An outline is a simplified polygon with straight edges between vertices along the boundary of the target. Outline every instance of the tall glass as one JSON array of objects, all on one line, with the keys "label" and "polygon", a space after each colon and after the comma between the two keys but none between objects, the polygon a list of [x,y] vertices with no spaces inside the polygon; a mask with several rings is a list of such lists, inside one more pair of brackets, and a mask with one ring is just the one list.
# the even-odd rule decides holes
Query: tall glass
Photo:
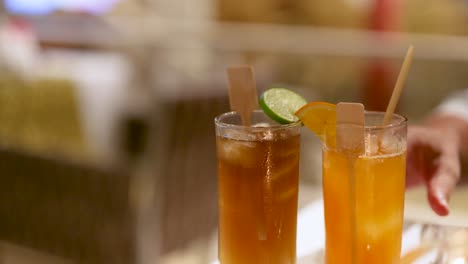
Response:
[{"label": "tall glass", "polygon": [[384,112],[365,112],[365,153],[350,159],[349,154],[323,146],[323,188],[326,232],[325,264],[362,264],[367,263],[392,264],[399,263],[402,234],[405,184],[406,149],[406,135],[407,127],[406,118],[395,114],[390,124],[382,127]]},{"label": "tall glass", "polygon": [[234,112],[223,114],[215,118],[218,165],[219,193],[219,259],[221,264],[294,264],[296,259],[296,229],[298,194],[298,184],[301,123],[296,123],[285,125],[279,125],[271,121],[262,111],[255,111],[252,115],[251,122],[254,126],[248,127],[242,125],[240,116]]}]

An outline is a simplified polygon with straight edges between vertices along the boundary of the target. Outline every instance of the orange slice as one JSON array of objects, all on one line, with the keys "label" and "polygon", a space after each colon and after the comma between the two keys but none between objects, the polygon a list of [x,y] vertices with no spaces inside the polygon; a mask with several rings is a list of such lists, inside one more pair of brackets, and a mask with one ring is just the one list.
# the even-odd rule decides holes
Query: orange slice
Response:
[{"label": "orange slice", "polygon": [[313,132],[329,147],[336,147],[336,107],[334,104],[323,102],[310,102],[299,109],[295,114],[302,122],[303,124]]}]

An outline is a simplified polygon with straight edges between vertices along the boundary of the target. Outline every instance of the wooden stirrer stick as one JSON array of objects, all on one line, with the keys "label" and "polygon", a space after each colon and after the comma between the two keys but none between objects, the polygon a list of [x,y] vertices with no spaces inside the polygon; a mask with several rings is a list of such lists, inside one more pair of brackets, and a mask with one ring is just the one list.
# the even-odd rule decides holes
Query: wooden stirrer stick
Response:
[{"label": "wooden stirrer stick", "polygon": [[364,108],[363,104],[357,103],[345,103],[341,102],[343,103],[338,103],[336,108],[337,114],[336,138],[337,142],[337,148],[347,153],[352,153],[356,155],[362,154],[364,150],[364,124],[365,126]]},{"label": "wooden stirrer stick", "polygon": [[253,70],[250,66],[246,65],[241,65],[237,66],[231,66],[227,68],[227,72],[229,85],[229,97],[231,110],[239,113],[242,119],[242,123],[246,126],[250,126],[250,118],[252,111],[258,109],[258,100],[255,81]]},{"label": "wooden stirrer stick", "polygon": [[339,103],[336,108],[337,114],[336,135],[337,149],[347,156],[347,167],[349,178],[349,199],[350,219],[349,219],[351,234],[351,264],[357,264],[357,222],[356,187],[355,162],[359,155],[363,154],[365,149],[364,140],[365,132],[364,127],[365,123],[364,106],[358,103]]}]

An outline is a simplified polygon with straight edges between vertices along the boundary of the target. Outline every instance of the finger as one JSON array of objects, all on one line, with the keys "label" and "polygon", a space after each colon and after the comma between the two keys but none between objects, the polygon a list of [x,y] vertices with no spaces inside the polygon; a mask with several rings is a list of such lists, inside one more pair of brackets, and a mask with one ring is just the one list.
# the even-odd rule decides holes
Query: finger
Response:
[{"label": "finger", "polygon": [[408,148],[407,155],[406,178],[406,187],[409,188],[417,186],[424,183],[424,176],[425,172],[423,156],[421,146],[415,145],[410,148]]},{"label": "finger", "polygon": [[447,146],[436,161],[436,169],[433,175],[428,182],[428,199],[432,208],[438,215],[445,216],[449,214],[449,207],[448,203],[450,195],[458,182],[460,178],[460,163],[458,153],[458,148],[454,146]]},{"label": "finger", "polygon": [[428,200],[430,205],[432,209],[437,215],[442,216],[447,216],[449,213],[449,207],[448,202],[443,193],[437,190],[431,190],[433,191],[428,191]]},{"label": "finger", "polygon": [[408,128],[407,137],[408,147],[410,150],[413,146],[424,145],[431,145],[431,142],[438,138],[434,135],[437,132],[433,130],[429,130],[425,127],[417,126],[413,126]]},{"label": "finger", "polygon": [[417,126],[413,126],[408,128],[407,160],[406,173],[406,187],[409,188],[419,185],[425,182],[425,176],[427,173],[424,157],[425,157],[424,152],[431,146],[426,141],[430,141],[427,130]]}]

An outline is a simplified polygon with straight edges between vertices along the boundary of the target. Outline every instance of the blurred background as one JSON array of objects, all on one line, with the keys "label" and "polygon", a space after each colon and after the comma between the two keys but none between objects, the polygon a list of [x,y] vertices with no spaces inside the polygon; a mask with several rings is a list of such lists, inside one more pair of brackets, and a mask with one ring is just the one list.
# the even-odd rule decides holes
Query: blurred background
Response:
[{"label": "blurred background", "polygon": [[[216,236],[217,216],[217,177],[213,117],[229,109],[225,71],[226,65],[249,63],[255,68],[258,91],[274,86],[286,87],[301,93],[309,100],[363,102],[369,110],[384,110],[407,48],[412,43],[415,47],[415,58],[398,111],[409,118],[411,123],[417,123],[448,95],[467,86],[468,78],[468,0],[255,0],[1,0],[0,8],[0,263],[208,263],[217,252],[210,246]],[[301,181],[304,186],[320,186],[320,146],[311,133],[304,133],[301,170]]]}]

